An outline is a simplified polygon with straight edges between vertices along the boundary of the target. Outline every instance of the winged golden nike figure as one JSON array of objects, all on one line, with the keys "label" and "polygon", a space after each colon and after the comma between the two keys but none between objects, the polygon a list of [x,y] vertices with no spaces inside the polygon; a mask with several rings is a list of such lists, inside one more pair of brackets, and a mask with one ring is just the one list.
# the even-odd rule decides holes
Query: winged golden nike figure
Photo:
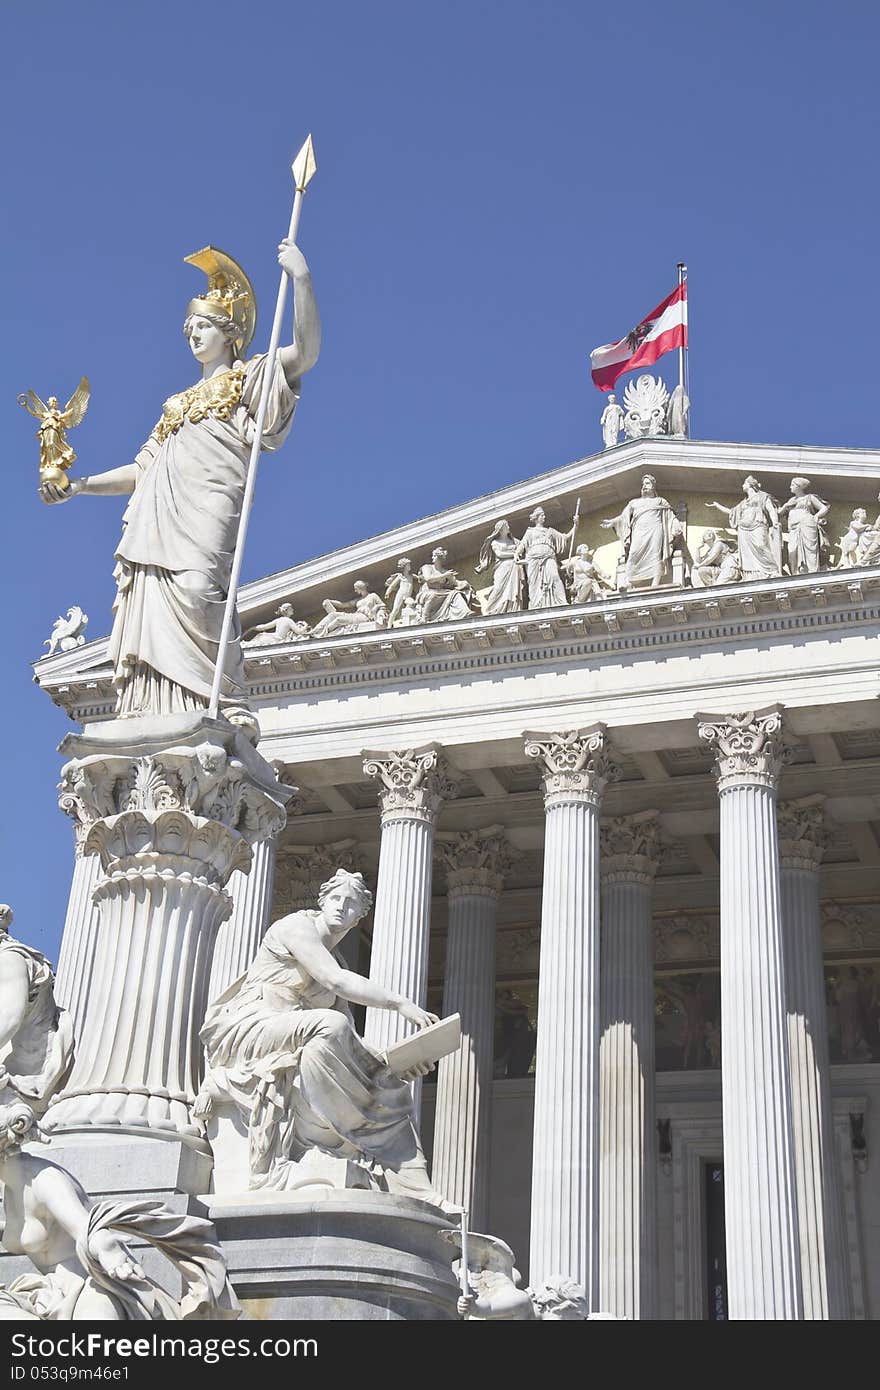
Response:
[{"label": "winged golden nike figure", "polygon": [[37,433],[40,445],[40,483],[55,483],[63,488],[69,485],[65,475],[77,456],[66,439],[66,431],[80,424],[86,412],[90,396],[90,387],[88,378],[84,376],[64,408],[60,408],[56,397],[51,395],[45,403],[32,389],[18,397],[18,403],[41,422]]}]

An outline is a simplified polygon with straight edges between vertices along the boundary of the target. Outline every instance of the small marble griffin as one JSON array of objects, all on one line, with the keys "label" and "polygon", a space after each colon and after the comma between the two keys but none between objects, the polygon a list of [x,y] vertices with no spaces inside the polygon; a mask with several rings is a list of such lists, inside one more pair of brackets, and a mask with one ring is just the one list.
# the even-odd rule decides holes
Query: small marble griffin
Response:
[{"label": "small marble griffin", "polygon": [[66,431],[80,424],[86,412],[90,396],[90,385],[87,377],[83,377],[65,407],[61,408],[56,397],[51,395],[46,403],[32,390],[19,396],[17,402],[41,423],[37,433],[40,446],[40,484],[54,483],[63,487],[67,486],[66,473],[75,460],[76,456],[66,437]]},{"label": "small marble griffin", "polygon": [[66,617],[60,616],[56,619],[49,638],[42,643],[49,649],[46,655],[50,656],[59,650],[63,652],[72,650],[85,644],[84,631],[89,621],[88,617],[79,606],[73,606],[67,610]]}]

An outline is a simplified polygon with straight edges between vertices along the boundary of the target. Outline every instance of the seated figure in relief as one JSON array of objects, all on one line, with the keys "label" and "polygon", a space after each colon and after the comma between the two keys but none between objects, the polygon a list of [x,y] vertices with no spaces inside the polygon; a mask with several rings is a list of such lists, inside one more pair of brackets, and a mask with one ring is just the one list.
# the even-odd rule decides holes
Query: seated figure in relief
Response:
[{"label": "seated figure in relief", "polygon": [[347,602],[327,599],[323,601],[325,616],[312,628],[311,638],[321,638],[349,633],[354,634],[386,627],[388,623],[388,612],[382,599],[370,589],[365,580],[357,579],[353,586],[356,598]]},{"label": "seated figure in relief", "polygon": [[570,601],[572,605],[584,604],[601,598],[604,592],[613,592],[613,586],[594,563],[593,550],[585,544],[578,546],[573,557],[562,561],[560,567],[566,574],[570,587]]},{"label": "seated figure in relief", "polygon": [[698,549],[696,562],[691,571],[691,583],[694,588],[715,586],[738,581],[742,577],[736,547],[719,535],[714,530],[710,529],[704,532]]},{"label": "seated figure in relief", "polygon": [[[281,1190],[301,1185],[297,1164],[313,1151],[363,1164],[371,1185],[443,1206],[444,1199],[431,1185],[416,1129],[407,1078],[400,1077],[356,1034],[349,1004],[393,1010],[420,1029],[438,1020],[417,1004],[350,970],[337,950],[343,938],[367,912],[373,899],[360,874],[340,869],[320,888],[318,909],[293,912],[270,926],[249,969],[210,1006],[201,1033],[208,1068],[194,1111],[207,1124],[220,1107],[236,1106],[248,1131],[249,1187]],[[411,1075],[422,1075],[430,1068],[422,1066]]]},{"label": "seated figure in relief", "polygon": [[284,603],[279,606],[273,619],[266,623],[259,624],[250,629],[243,640],[248,647],[273,645],[295,641],[308,637],[310,632],[309,625],[304,621],[294,619],[294,609],[292,604]]},{"label": "seated figure in relief", "polygon": [[[173,1213],[154,1200],[92,1203],[78,1181],[57,1163],[27,1151],[22,1145],[43,1141],[36,1118],[30,1106],[20,1102],[0,1106],[0,1181],[3,1185],[3,1247],[10,1255],[28,1255],[37,1273],[20,1275],[0,1290],[0,1320],[213,1320],[238,1317],[240,1309],[226,1276],[226,1266],[212,1223],[200,1217]],[[173,1266],[181,1296],[174,1298],[145,1274],[125,1240],[155,1246]]]},{"label": "seated figure in relief", "polygon": [[0,1054],[4,1054],[0,1063],[0,1100],[7,1102],[22,1098],[41,1115],[68,1073],[73,1060],[74,1042],[71,1015],[56,1004],[54,993],[55,978],[51,965],[41,952],[11,937],[8,930],[14,918],[11,908],[3,903],[0,907]]},{"label": "seated figure in relief", "polygon": [[455,620],[467,617],[471,614],[474,595],[471,585],[467,581],[459,580],[456,571],[447,565],[448,553],[442,546],[433,550],[430,564],[423,565],[419,571],[421,587],[417,596],[422,622],[429,623]]}]

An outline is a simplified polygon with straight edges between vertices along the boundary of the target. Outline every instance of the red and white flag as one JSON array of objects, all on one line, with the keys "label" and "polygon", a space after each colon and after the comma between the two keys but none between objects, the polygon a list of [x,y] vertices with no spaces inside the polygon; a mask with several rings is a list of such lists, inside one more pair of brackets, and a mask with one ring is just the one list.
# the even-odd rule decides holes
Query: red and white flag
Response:
[{"label": "red and white flag", "polygon": [[611,391],[620,376],[635,369],[652,365],[666,352],[688,345],[687,284],[686,279],[628,334],[618,342],[601,346],[591,353],[591,373],[595,386],[602,391]]}]

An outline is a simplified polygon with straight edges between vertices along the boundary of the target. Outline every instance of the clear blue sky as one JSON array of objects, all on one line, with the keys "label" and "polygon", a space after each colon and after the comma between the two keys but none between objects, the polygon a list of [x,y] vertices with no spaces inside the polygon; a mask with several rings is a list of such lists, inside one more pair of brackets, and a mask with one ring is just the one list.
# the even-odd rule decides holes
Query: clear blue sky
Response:
[{"label": "clear blue sky", "polygon": [[673,286],[677,258],[690,265],[692,433],[703,438],[873,446],[879,443],[876,332],[879,12],[875,3],[595,3],[591,0],[447,0],[441,5],[356,0],[138,3],[43,0],[0,9],[4,67],[0,112],[4,140],[2,406],[6,514],[0,897],[14,904],[20,934],[55,956],[67,897],[72,839],[53,795],[67,718],[31,685],[30,667],[57,613],[78,602],[91,614],[90,636],[107,632],[122,499],[80,499],[50,510],[37,501],[35,424],[14,402],[26,387],[66,398],[83,372],[92,379],[92,408],[73,440],[85,473],[128,462],[154,423],[163,399],[195,376],[181,328],[184,307],[200,280],[181,258],[210,241],[230,251],[251,273],[261,301],[256,347],[265,346],[276,280],[274,249],[290,214],[289,160],[311,128],[319,162],[301,230],[324,321],[324,354],[308,381],[290,444],[262,467],[244,574],[250,579],[597,450],[600,398],[587,375],[589,349],[623,334]]}]

